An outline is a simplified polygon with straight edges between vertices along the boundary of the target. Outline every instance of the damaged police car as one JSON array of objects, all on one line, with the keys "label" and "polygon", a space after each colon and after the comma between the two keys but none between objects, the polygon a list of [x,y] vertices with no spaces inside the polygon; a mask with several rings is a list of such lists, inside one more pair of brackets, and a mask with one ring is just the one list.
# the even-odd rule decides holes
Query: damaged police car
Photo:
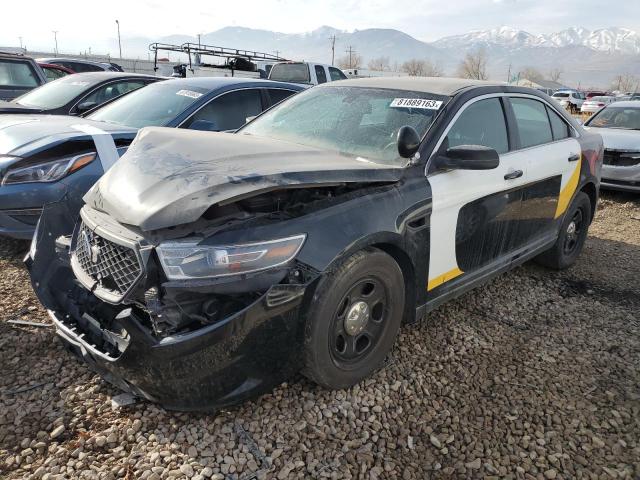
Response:
[{"label": "damaged police car", "polygon": [[390,350],[401,324],[417,320],[438,305],[531,258],[558,269],[572,265],[582,249],[596,205],[603,151],[601,137],[587,132],[545,95],[530,89],[459,79],[392,78],[348,80],[314,87],[275,106],[233,134],[173,130],[153,127],[143,129],[120,161],[87,193],[79,220],[53,204],[45,208],[27,260],[35,290],[49,312],[65,345],[110,381],[128,391],[170,408],[183,410],[218,408],[267,391],[298,370],[327,388],[348,388],[377,370]]}]

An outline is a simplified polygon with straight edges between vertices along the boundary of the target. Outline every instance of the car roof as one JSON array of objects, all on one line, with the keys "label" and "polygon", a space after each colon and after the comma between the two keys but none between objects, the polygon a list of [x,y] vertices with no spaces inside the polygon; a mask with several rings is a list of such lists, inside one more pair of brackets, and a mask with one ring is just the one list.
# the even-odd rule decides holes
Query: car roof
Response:
[{"label": "car roof", "polygon": [[93,83],[97,83],[111,79],[116,79],[124,77],[132,78],[160,78],[155,76],[146,74],[108,71],[101,71],[99,72],[90,72],[76,73],[64,78],[72,78],[76,81],[85,81]]},{"label": "car roof", "polygon": [[192,77],[190,78],[174,78],[167,80],[171,82],[178,82],[187,86],[193,86],[212,90],[224,87],[241,85],[254,86],[261,86],[266,87],[270,86],[275,87],[284,87],[299,90],[305,89],[305,86],[291,83],[262,79],[243,78],[233,77]]},{"label": "car roof", "polygon": [[56,62],[60,62],[64,61],[81,63],[91,65],[108,66],[109,64],[105,62],[93,61],[68,57],[49,57],[45,58],[37,58],[36,61],[45,63]]},{"label": "car roof", "polygon": [[492,86],[496,86],[507,85],[502,82],[498,82],[457,78],[437,77],[414,77],[377,77],[353,79],[335,81],[322,84],[318,87],[336,86],[340,85],[347,86],[378,88],[394,89],[416,91],[441,95],[450,96],[463,89],[471,87]]},{"label": "car roof", "polygon": [[616,108],[619,107],[627,107],[640,108],[640,101],[619,101],[611,103],[607,106],[607,108],[612,107]]}]

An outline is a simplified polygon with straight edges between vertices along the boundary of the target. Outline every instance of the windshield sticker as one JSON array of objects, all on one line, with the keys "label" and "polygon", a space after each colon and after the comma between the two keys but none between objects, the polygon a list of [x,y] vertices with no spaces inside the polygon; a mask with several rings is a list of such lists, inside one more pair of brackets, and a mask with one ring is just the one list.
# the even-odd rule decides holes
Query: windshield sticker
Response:
[{"label": "windshield sticker", "polygon": [[394,98],[389,107],[400,108],[416,108],[423,109],[438,110],[441,106],[443,102],[442,101],[426,99],[414,98]]},{"label": "windshield sticker", "polygon": [[203,94],[201,93],[182,89],[184,90],[180,90],[175,94],[196,99],[200,98]]}]

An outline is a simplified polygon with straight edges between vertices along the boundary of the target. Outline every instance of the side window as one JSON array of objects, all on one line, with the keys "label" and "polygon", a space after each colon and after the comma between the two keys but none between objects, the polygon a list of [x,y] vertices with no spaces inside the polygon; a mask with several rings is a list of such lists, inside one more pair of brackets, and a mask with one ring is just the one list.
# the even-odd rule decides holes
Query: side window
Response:
[{"label": "side window", "polygon": [[462,112],[449,131],[440,149],[443,153],[448,148],[463,145],[481,145],[495,149],[500,154],[505,153],[509,150],[506,123],[502,106],[499,98],[491,98],[474,102]]},{"label": "side window", "polygon": [[554,141],[555,140],[559,140],[571,137],[569,127],[563,119],[552,109],[547,106],[547,110],[551,126]]},{"label": "side window", "polygon": [[325,83],[327,80],[326,74],[323,66],[321,65],[315,65],[315,71],[318,83],[319,84]]},{"label": "side window", "polygon": [[127,81],[111,83],[100,87],[82,100],[82,103],[93,103],[99,105],[123,94],[141,87],[146,84],[144,82],[135,80],[137,81]]},{"label": "side window", "polygon": [[78,62],[72,62],[65,64],[62,64],[73,70],[77,73],[103,71],[103,69],[97,66],[92,65]]},{"label": "side window", "polygon": [[14,61],[2,61],[0,64],[0,85],[11,87],[37,87],[39,84],[39,80],[30,64],[26,62]]},{"label": "side window", "polygon": [[536,100],[523,98],[510,98],[519,132],[521,147],[526,148],[551,142],[553,139],[551,128],[544,104]]},{"label": "side window", "polygon": [[67,73],[61,70],[58,70],[53,68],[43,67],[44,72],[48,82],[62,77],[67,75]]},{"label": "side window", "polygon": [[281,89],[268,89],[269,96],[271,101],[271,105],[275,105],[283,100],[296,93],[297,92],[289,90]]},{"label": "side window", "polygon": [[260,91],[257,89],[245,89],[224,94],[218,97],[202,108],[189,118],[182,126],[188,129],[190,125],[197,120],[202,120],[214,123],[212,130],[220,131],[237,129],[246,123],[246,118],[258,115],[262,110],[262,105]]},{"label": "side window", "polygon": [[346,75],[340,70],[338,68],[332,67],[327,67],[329,68],[329,72],[331,79],[331,81],[335,81],[340,80],[347,79]]}]

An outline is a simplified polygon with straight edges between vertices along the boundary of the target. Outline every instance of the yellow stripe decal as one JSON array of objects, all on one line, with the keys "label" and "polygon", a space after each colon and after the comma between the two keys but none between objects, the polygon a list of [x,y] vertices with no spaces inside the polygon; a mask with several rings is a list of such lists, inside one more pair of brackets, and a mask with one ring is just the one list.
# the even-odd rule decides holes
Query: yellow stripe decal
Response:
[{"label": "yellow stripe decal", "polygon": [[582,159],[582,155],[581,155],[571,176],[569,180],[565,186],[561,191],[559,197],[554,219],[560,217],[566,210],[574,194],[579,182],[581,167]]},{"label": "yellow stripe decal", "polygon": [[457,267],[437,277],[436,277],[428,282],[427,290],[429,291],[460,275],[465,273]]}]

